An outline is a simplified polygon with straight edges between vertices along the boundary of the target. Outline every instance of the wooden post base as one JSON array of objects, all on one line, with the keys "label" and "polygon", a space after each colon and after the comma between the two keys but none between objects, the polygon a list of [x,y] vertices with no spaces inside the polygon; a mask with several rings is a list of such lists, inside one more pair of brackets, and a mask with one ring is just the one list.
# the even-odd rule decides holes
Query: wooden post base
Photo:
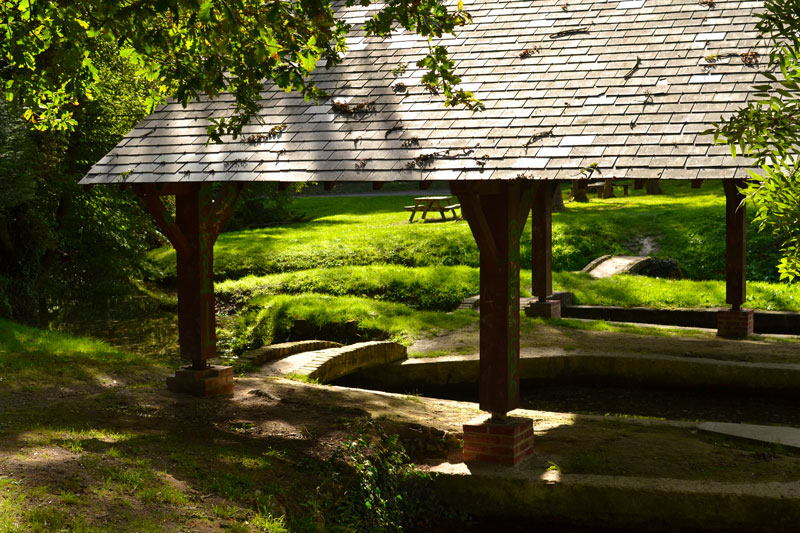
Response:
[{"label": "wooden post base", "polygon": [[546,298],[549,300],[556,300],[560,301],[561,309],[573,305],[574,297],[573,293],[568,291],[556,291]]},{"label": "wooden post base", "polygon": [[717,336],[725,338],[739,339],[748,337],[754,334],[754,311],[751,309],[741,309],[739,310],[722,310],[718,312],[718,327]]},{"label": "wooden post base", "polygon": [[216,366],[212,365],[205,369],[199,370],[192,369],[190,365],[175,371],[175,376],[167,377],[166,381],[168,389],[173,392],[190,394],[196,396],[202,397],[229,396],[233,394],[234,388],[232,366]]},{"label": "wooden post base", "polygon": [[557,300],[535,301],[531,302],[525,307],[524,311],[526,316],[536,318],[561,318],[561,301],[556,299]]},{"label": "wooden post base", "polygon": [[502,420],[491,419],[491,415],[485,415],[474,419],[463,426],[464,437],[463,458],[464,462],[472,461],[513,466],[518,464],[533,453],[534,445],[533,424],[531,419],[516,417],[509,417]]}]

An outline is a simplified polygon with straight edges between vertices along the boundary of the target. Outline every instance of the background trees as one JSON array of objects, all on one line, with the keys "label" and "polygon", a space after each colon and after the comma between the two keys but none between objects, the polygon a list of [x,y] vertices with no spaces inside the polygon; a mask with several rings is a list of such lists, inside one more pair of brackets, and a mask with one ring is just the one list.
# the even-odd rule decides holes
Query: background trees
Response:
[{"label": "background trees", "polygon": [[122,62],[111,45],[95,51],[98,80],[91,97],[77,94],[72,115],[76,125],[70,129],[31,130],[18,114],[19,107],[0,102],[0,256],[0,315],[27,321],[47,322],[52,312],[63,308],[66,302],[80,302],[89,294],[106,296],[119,291],[119,285],[146,266],[142,256],[148,246],[159,242],[158,235],[132,197],[116,188],[104,188],[85,192],[76,184],[94,162],[105,154],[145,113],[146,83],[136,81],[129,66]]},{"label": "background trees", "polygon": [[[208,130],[211,138],[218,141],[223,134],[235,134],[257,113],[264,80],[273,80],[281,89],[300,91],[307,99],[326,97],[307,77],[323,58],[327,69],[341,61],[350,25],[335,17],[331,0],[301,0],[294,2],[279,0],[82,0],[68,2],[52,0],[12,0],[0,4],[0,33],[4,34],[0,49],[7,64],[2,68],[6,98],[23,112],[24,118],[41,129],[70,130],[78,123],[77,109],[85,98],[91,100],[102,82],[97,53],[111,47],[137,79],[147,81],[146,108],[147,112],[169,95],[183,104],[204,95],[212,98],[224,92],[235,96],[233,113],[214,118]],[[461,90],[446,49],[432,41],[471,20],[460,4],[455,12],[449,10],[438,0],[390,0],[363,26],[369,35],[386,35],[398,26],[431,39],[430,53],[417,64],[428,69],[421,82],[432,92],[443,92],[446,104],[480,108],[470,91]],[[346,0],[344,4],[370,6],[371,0]]]}]

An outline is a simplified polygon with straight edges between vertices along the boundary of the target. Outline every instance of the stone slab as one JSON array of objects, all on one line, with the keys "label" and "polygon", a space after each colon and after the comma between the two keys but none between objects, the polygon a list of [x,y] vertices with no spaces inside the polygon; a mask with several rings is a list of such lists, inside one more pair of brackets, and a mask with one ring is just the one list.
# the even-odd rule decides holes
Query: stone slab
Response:
[{"label": "stone slab", "polygon": [[745,424],[714,422],[705,422],[698,425],[698,429],[705,432],[724,435],[763,443],[779,445],[796,449],[800,449],[800,429],[789,427],[772,426]]},{"label": "stone slab", "polygon": [[259,347],[242,355],[240,359],[247,359],[255,365],[262,365],[269,362],[296,354],[311,351],[330,348],[340,347],[341,344],[329,341],[321,340],[305,340],[301,341],[282,343]]},{"label": "stone slab", "polygon": [[508,523],[524,520],[565,524],[587,529],[602,528],[606,532],[620,527],[625,531],[796,531],[800,518],[800,482],[736,483],[659,478],[568,474],[551,470],[543,472],[525,468],[526,462],[514,468],[480,463],[464,464],[443,463],[431,469],[438,474],[435,479],[446,503],[455,509],[484,517],[497,517]]},{"label": "stone slab", "polygon": [[[644,386],[713,387],[733,390],[800,391],[800,365],[776,363],[756,363],[634,353],[609,353],[569,352],[556,348],[522,349],[520,364],[520,377],[524,380],[552,383],[569,383],[584,382]],[[350,378],[355,386],[388,390],[407,390],[429,386],[474,384],[478,382],[479,360],[476,355],[413,359],[379,368],[362,371]]]},{"label": "stone slab", "polygon": [[[583,319],[681,326],[713,329],[717,329],[718,312],[721,308],[669,309],[661,309],[641,307],[626,308],[613,306],[572,305],[562,306],[562,317]],[[754,333],[759,334],[777,334],[800,335],[800,313],[792,312],[768,311],[755,310],[754,315]]]},{"label": "stone slab", "polygon": [[627,273],[634,269],[638,264],[648,260],[648,257],[636,256],[606,256],[603,260],[596,263],[592,262],[589,270],[584,269],[583,271],[588,272],[590,276],[597,279],[610,277],[618,274]]}]

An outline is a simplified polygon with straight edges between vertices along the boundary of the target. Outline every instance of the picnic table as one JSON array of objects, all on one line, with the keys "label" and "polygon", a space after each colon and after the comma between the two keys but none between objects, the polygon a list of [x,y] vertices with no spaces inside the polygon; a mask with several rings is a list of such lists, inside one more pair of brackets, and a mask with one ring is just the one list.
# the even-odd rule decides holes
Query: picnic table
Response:
[{"label": "picnic table", "polygon": [[597,198],[604,198],[608,194],[613,194],[613,187],[618,186],[622,186],[624,196],[629,195],[629,190],[630,180],[619,180],[615,179],[609,179],[587,184],[586,189],[593,190],[597,193]]},{"label": "picnic table", "polygon": [[405,210],[410,211],[411,215],[408,222],[412,222],[417,212],[422,212],[421,218],[424,220],[429,211],[438,211],[442,219],[446,221],[445,213],[450,210],[454,218],[457,218],[455,209],[460,209],[460,204],[456,203],[452,203],[452,196],[427,196],[423,197],[418,197],[414,198],[414,206],[405,206]]}]

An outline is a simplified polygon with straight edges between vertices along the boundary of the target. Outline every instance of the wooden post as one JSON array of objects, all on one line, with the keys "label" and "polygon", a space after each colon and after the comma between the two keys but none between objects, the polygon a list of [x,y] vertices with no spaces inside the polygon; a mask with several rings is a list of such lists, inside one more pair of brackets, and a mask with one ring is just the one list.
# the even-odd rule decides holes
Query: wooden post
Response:
[{"label": "wooden post", "polygon": [[717,335],[726,338],[745,338],[751,336],[754,331],[754,313],[752,309],[741,309],[746,299],[746,210],[743,202],[744,196],[740,191],[740,187],[744,186],[744,180],[730,180],[723,180],[723,186],[726,197],[726,300],[731,306],[731,310],[720,310],[717,314]]},{"label": "wooden post", "polygon": [[198,186],[188,193],[176,196],[176,223],[187,240],[189,245],[186,250],[177,250],[178,303],[179,332],[181,356],[192,363],[192,368],[198,370],[206,368],[206,360],[214,357],[216,353],[215,320],[213,285],[213,243],[209,245],[209,237],[202,231],[204,225],[201,221],[201,204],[207,204],[210,191],[206,187]]},{"label": "wooden post", "polygon": [[544,302],[552,293],[552,191],[553,187],[551,183],[544,181],[539,183],[536,191],[532,213],[532,292],[540,302]]},{"label": "wooden post", "polygon": [[[213,246],[239,195],[241,184],[227,183],[220,187],[215,196],[212,184],[174,184],[162,188],[154,184],[135,185],[134,190],[153,217],[160,229],[175,247],[177,255],[179,333],[181,357],[191,363],[192,370],[203,370],[207,368],[206,360],[216,356],[215,317],[215,306],[213,284]],[[176,196],[176,214],[174,221],[167,213],[159,196],[172,194]]]},{"label": "wooden post", "polygon": [[480,371],[479,398],[480,408],[496,417],[501,417],[519,406],[520,398],[519,351],[519,305],[520,239],[532,201],[533,186],[530,181],[514,180],[502,182],[451,182],[451,191],[458,197],[462,207],[462,214],[469,224],[480,250]]},{"label": "wooden post", "polygon": [[744,185],[744,180],[723,180],[723,185],[726,197],[726,300],[731,306],[733,310],[739,310],[746,299],[746,208],[742,201],[745,197],[738,189]]}]

